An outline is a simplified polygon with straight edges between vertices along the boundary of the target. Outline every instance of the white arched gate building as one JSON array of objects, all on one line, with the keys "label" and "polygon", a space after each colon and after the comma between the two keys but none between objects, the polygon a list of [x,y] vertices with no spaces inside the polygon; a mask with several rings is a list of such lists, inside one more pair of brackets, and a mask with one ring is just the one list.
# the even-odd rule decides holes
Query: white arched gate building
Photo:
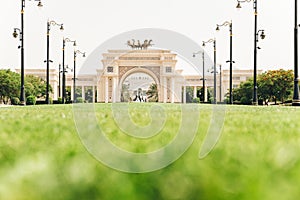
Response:
[{"label": "white arched gate building", "polygon": [[104,53],[102,61],[103,69],[97,71],[98,82],[97,83],[97,102],[120,102],[121,100],[122,84],[127,77],[135,73],[144,73],[150,76],[154,80],[158,87],[158,101],[161,102],[168,103],[183,102],[182,95],[182,87],[184,84],[184,79],[175,68],[177,62],[176,55],[169,50],[158,50],[153,49],[149,50],[108,50],[108,53]]}]

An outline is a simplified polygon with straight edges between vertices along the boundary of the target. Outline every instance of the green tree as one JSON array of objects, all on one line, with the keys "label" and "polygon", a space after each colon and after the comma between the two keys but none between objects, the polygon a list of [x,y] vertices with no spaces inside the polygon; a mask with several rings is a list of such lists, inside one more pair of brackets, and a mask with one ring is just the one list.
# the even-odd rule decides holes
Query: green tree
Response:
[{"label": "green tree", "polygon": [[149,88],[147,92],[146,91],[148,101],[151,102],[158,102],[158,93],[157,84],[153,83],[149,86]]},{"label": "green tree", "polygon": [[248,80],[240,84],[241,85],[237,88],[233,89],[233,99],[234,101],[238,101],[242,104],[248,105],[252,103],[253,93],[253,80],[251,79]]},{"label": "green tree", "polygon": [[258,94],[262,99],[267,100],[271,100],[271,99],[275,101],[279,100],[284,103],[285,99],[286,99],[290,98],[293,90],[293,71],[291,70],[285,70],[281,69],[279,70],[271,70],[266,72],[262,74],[258,77]]},{"label": "green tree", "polygon": [[[81,97],[82,98],[82,88],[77,86],[76,87],[75,92],[75,96],[76,100],[76,102],[78,98]],[[82,100],[83,99],[81,99],[81,100]]]},{"label": "green tree", "polygon": [[85,102],[89,103],[93,102],[93,95],[95,95],[93,91],[93,88],[90,86],[89,86],[85,88]]},{"label": "green tree", "polygon": [[[26,97],[30,96],[34,96],[38,98],[45,97],[46,93],[46,82],[41,78],[36,76],[30,75],[26,75],[25,78],[25,93]],[[50,92],[52,92],[52,88],[50,84],[49,91]]]},{"label": "green tree", "polygon": [[258,92],[259,100],[263,100],[266,103],[272,99],[273,95],[273,88],[274,84],[271,78],[270,78],[268,73],[266,72],[259,76],[257,83],[258,85]]},{"label": "green tree", "polygon": [[4,102],[2,103],[7,104],[8,100],[14,97],[18,97],[20,93],[20,76],[18,73],[12,72],[12,71],[8,69],[9,70],[0,70],[0,99]]},{"label": "green tree", "polygon": [[[266,102],[270,100],[274,100],[275,102],[280,99],[283,103],[286,99],[290,98],[293,90],[293,70],[285,70],[281,69],[279,70],[271,70],[264,73],[258,76],[257,80],[258,90],[258,99]],[[251,104],[253,96],[253,81],[254,80],[250,79],[242,83],[241,83],[239,87],[233,90],[233,97],[235,101],[239,101],[243,104]]]},{"label": "green tree", "polygon": [[[0,98],[5,104],[10,100],[15,97],[19,97],[20,93],[20,76],[19,74],[8,69],[9,70],[0,70]],[[38,98],[44,97],[46,92],[46,82],[42,79],[38,77],[31,75],[26,75],[25,78],[25,95],[26,97],[30,96],[34,96]],[[51,85],[50,84],[49,88],[51,93],[52,89]]]},{"label": "green tree", "polygon": [[129,88],[129,84],[123,84],[122,87],[121,98],[121,102],[129,102],[130,100]]},{"label": "green tree", "polygon": [[66,87],[66,92],[65,103],[71,103],[71,87],[69,86]]}]

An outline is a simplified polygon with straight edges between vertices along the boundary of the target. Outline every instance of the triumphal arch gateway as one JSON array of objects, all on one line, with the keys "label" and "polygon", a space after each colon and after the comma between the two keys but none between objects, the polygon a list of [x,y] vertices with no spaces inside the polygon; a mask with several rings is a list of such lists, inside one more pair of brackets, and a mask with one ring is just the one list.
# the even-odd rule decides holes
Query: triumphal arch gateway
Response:
[{"label": "triumphal arch gateway", "polygon": [[[133,74],[145,74],[153,79],[157,87],[158,97],[158,102],[169,103],[181,103],[186,101],[183,95],[185,80],[182,76],[180,70],[176,70],[176,54],[171,52],[170,50],[150,49],[146,48],[151,44],[145,40],[146,41],[142,44],[135,45],[128,40],[128,45],[132,47],[132,49],[126,50],[110,50],[102,55],[102,61],[103,68],[97,70],[97,102],[113,103],[118,102],[129,101],[125,97],[124,87],[131,85],[125,80]],[[129,93],[130,101],[134,99],[138,94],[137,91],[134,93]],[[137,79],[142,79],[145,77],[134,77]],[[142,89],[143,80],[140,81]]]}]

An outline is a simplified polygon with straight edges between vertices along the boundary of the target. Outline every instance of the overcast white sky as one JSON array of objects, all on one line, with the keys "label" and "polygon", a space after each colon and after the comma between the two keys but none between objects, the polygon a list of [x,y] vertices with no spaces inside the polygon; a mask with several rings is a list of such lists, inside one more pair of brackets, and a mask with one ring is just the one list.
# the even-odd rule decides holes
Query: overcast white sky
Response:
[{"label": "overcast white sky", "polygon": [[[60,23],[64,23],[65,31],[60,33],[59,27],[51,27],[51,48],[50,57],[54,62],[52,68],[57,67],[62,61],[62,36],[77,40],[79,50],[90,53],[101,44],[112,37],[127,31],[143,28],[158,28],[171,30],[185,35],[200,44],[204,40],[215,37],[217,41],[217,62],[228,68],[228,64],[224,63],[229,59],[229,27],[223,27],[220,32],[215,32],[216,24],[229,20],[233,20],[234,42],[234,57],[236,68],[245,69],[252,68],[253,64],[254,21],[253,8],[253,3],[243,3],[241,11],[236,9],[236,0],[126,0],[43,0],[44,7],[40,9],[36,7],[37,2],[26,0],[25,17],[25,63],[27,68],[40,68],[45,67],[44,61],[46,57],[46,25],[47,19],[54,20]],[[258,53],[258,69],[274,69],[278,68],[293,69],[293,40],[294,0],[258,0],[259,15],[258,19],[259,29],[264,29],[267,36],[265,40],[259,42],[261,49]],[[20,51],[17,47],[20,41],[12,37],[13,28],[20,27],[20,14],[21,0],[2,0],[0,10],[0,68],[18,68],[20,64]],[[69,44],[66,49],[66,63],[73,67],[73,47]],[[212,56],[212,47],[206,47],[207,53]],[[85,61],[78,57],[78,67]],[[197,51],[197,49],[191,49],[191,53]],[[151,38],[151,32],[148,37]]]}]

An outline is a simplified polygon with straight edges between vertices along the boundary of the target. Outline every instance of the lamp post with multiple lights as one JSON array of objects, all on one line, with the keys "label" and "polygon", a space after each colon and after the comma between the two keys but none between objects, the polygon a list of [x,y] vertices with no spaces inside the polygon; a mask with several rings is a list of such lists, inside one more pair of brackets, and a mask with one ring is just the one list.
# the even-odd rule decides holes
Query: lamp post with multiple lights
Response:
[{"label": "lamp post with multiple lights", "polygon": [[235,63],[236,62],[232,60],[233,45],[232,46],[233,41],[231,40],[233,40],[233,36],[232,21],[228,22],[230,21],[225,21],[222,25],[217,24],[217,28],[216,29],[218,32],[220,29],[220,27],[225,26],[229,26],[230,38],[230,60],[225,62],[228,63],[229,61],[230,65],[230,69],[229,82],[229,104],[232,104],[233,102],[233,95],[232,91],[233,85],[232,87],[233,73],[233,66],[232,68],[233,63]]},{"label": "lamp post with multiple lights", "polygon": [[62,68],[63,66],[62,73],[63,73],[62,76],[62,102],[64,105],[66,98],[66,83],[65,70],[66,72],[65,65],[65,48],[66,42],[74,43],[73,44],[73,46],[76,46],[76,42],[75,40],[73,41],[68,38],[63,38],[63,47],[62,49],[63,53]]},{"label": "lamp post with multiple lights", "polygon": [[298,16],[297,11],[298,9],[297,0],[295,0],[295,19],[294,36],[294,85],[293,100],[292,105],[295,106],[300,106],[299,86],[299,76],[298,71],[299,73],[298,64],[298,18],[297,20]]},{"label": "lamp post with multiple lights", "polygon": [[202,47],[203,46],[204,48],[206,44],[209,43],[213,43],[214,51],[214,98],[213,103],[215,104],[217,103],[216,98],[216,39],[210,39],[207,41],[203,41]]},{"label": "lamp post with multiple lights", "polygon": [[241,3],[248,2],[254,1],[253,2],[253,6],[255,19],[254,28],[254,73],[253,78],[254,82],[253,97],[253,105],[258,105],[257,90],[257,49],[258,35],[260,31],[261,33],[261,39],[264,39],[265,37],[264,31],[263,30],[259,31],[257,31],[257,19],[258,13],[257,4],[257,0],[237,0],[238,4],[237,4],[236,8],[240,9],[241,7]]},{"label": "lamp post with multiple lights", "polygon": [[75,104],[76,100],[76,60],[77,54],[82,54],[83,57],[85,57],[85,52],[81,52],[80,50],[74,50],[74,61],[73,76],[73,100]]},{"label": "lamp post with multiple lights", "polygon": [[257,49],[261,49],[257,44],[259,41],[259,35],[260,33],[260,38],[263,39],[265,38],[264,30],[258,30],[255,35],[255,46],[254,63],[254,75],[253,82],[254,86],[253,97],[253,105],[258,105],[258,96],[257,92],[258,88],[257,83]]},{"label": "lamp post with multiple lights", "polygon": [[59,24],[54,21],[48,21],[47,24],[47,57],[46,64],[47,62],[46,78],[46,83],[47,81],[46,88],[46,104],[50,104],[49,95],[49,60],[50,62],[49,57],[49,50],[50,46],[49,41],[50,31],[51,25],[54,26],[60,26],[60,30],[64,30],[63,25],[64,24]]},{"label": "lamp post with multiple lights", "polygon": [[[18,33],[19,31],[21,44],[19,47],[21,50],[21,78],[20,95],[20,104],[22,105],[26,105],[25,98],[25,88],[24,83],[25,85],[24,64],[24,14],[25,4],[25,0],[21,0],[21,29],[17,28],[14,28],[13,37],[17,38],[18,37]],[[41,0],[36,0],[34,1],[38,1],[38,7],[42,7],[43,6],[41,2]]]},{"label": "lamp post with multiple lights", "polygon": [[202,67],[203,75],[202,79],[203,83],[203,95],[202,93],[203,102],[205,102],[205,52],[203,51],[200,51],[193,53],[193,57],[196,57],[196,54],[200,54],[201,52],[202,56]]}]

